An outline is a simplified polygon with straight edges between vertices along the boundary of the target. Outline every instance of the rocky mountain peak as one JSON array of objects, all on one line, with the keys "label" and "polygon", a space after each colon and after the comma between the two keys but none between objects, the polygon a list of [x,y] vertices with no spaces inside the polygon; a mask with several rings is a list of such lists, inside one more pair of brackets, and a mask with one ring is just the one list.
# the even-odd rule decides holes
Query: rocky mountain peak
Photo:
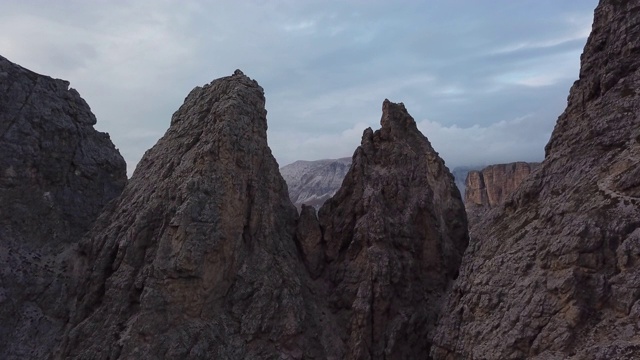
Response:
[{"label": "rocky mountain peak", "polygon": [[103,214],[82,246],[87,263],[93,265],[83,286],[85,293],[71,322],[59,357],[92,358],[105,353],[111,357],[176,358],[211,356],[222,358],[271,358],[276,354],[295,354],[316,351],[317,347],[306,344],[306,331],[313,331],[314,320],[308,318],[304,283],[307,276],[298,254],[294,240],[297,213],[288,198],[287,189],[266,141],[266,113],[262,88],[256,82],[237,72],[193,90],[172,119],[171,126],[154,147],[146,153],[118,201]]},{"label": "rocky mountain peak", "polygon": [[389,134],[389,136],[400,136],[405,133],[410,132],[417,132],[417,126],[415,121],[407,111],[403,103],[394,103],[385,98],[382,107],[381,129],[380,129],[382,136]]},{"label": "rocky mountain peak", "polygon": [[297,161],[281,168],[280,171],[288,186],[289,194],[291,200],[300,211],[303,204],[310,205],[317,209],[329,198],[335,194],[342,184],[343,180],[351,165],[351,158],[331,159],[327,159],[312,161]]},{"label": "rocky mountain peak", "polygon": [[[354,152],[353,163],[339,191],[320,208],[317,221],[322,229],[325,265],[323,271],[318,269],[317,240],[309,239],[302,248],[308,268],[315,270],[329,287],[324,289],[332,314],[336,317],[337,329],[350,329],[340,335],[344,342],[345,352],[342,357],[363,359],[388,357],[407,358],[418,358],[428,352],[433,328],[439,313],[440,299],[456,275],[468,239],[465,212],[459,193],[449,172],[424,136],[418,131],[414,121],[402,104],[395,104],[388,101],[383,102],[382,128],[374,132],[370,128],[364,131],[361,146]],[[313,220],[305,220],[306,225],[312,224]]]},{"label": "rocky mountain peak", "polygon": [[635,36],[640,31],[637,26],[639,5],[636,1],[613,0],[601,0],[594,13],[594,21],[591,34],[582,54],[579,78],[574,84],[569,95],[567,109],[558,119],[552,137],[545,148],[546,156],[567,156],[565,152],[580,149],[580,143],[596,138],[607,143],[612,137],[608,134],[612,131],[623,131],[629,124],[625,122],[617,124],[610,122],[591,122],[593,128],[584,128],[576,125],[576,121],[583,123],[589,122],[589,106],[601,98],[617,98],[619,112],[623,109],[630,111],[637,92],[632,81],[628,76],[640,67],[639,45]]}]

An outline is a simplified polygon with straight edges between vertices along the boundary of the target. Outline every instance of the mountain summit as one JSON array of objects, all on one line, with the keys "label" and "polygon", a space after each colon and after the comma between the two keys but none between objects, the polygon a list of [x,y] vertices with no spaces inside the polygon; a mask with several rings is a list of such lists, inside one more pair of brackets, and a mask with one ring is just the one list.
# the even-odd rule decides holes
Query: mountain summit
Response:
[{"label": "mountain summit", "polygon": [[294,238],[297,213],[288,198],[286,185],[279,173],[277,164],[267,145],[265,100],[262,87],[237,70],[232,76],[225,77],[191,91],[178,111],[173,115],[170,128],[152,149],[147,151],[122,194],[98,220],[82,245],[84,261],[90,265],[77,310],[72,319],[60,358],[199,358],[203,356],[221,358],[270,358],[270,354],[295,352],[306,347],[305,340],[313,337],[304,332],[312,327],[306,309],[311,300],[306,297],[304,268],[299,261]]},{"label": "mountain summit", "polygon": [[361,144],[354,153],[352,165],[337,193],[323,205],[319,212],[318,219],[322,234],[323,254],[318,255],[315,248],[304,254],[307,259],[325,258],[324,270],[319,277],[329,286],[325,290],[330,308],[335,315],[345,341],[345,358],[419,358],[428,352],[434,326],[439,314],[440,300],[457,275],[460,262],[468,241],[466,217],[460,194],[450,173],[427,139],[418,130],[415,122],[402,103],[395,104],[385,99],[382,108],[381,129],[374,132],[370,127],[364,131]]},{"label": "mountain summit", "polygon": [[266,142],[266,114],[263,91],[257,83],[239,72],[193,90],[173,117],[168,132],[145,155],[119,198],[100,216],[79,247],[80,262],[86,264],[77,302],[56,358],[199,358],[203,357],[267,359],[274,358],[375,358],[393,355],[414,356],[428,352],[430,342],[424,339],[435,325],[442,296],[456,275],[467,237],[463,203],[450,174],[425,137],[421,135],[403,105],[384,101],[381,130],[367,129],[354,156],[354,166],[336,197],[321,209],[319,221],[306,209],[299,220]]},{"label": "mountain summit", "polygon": [[125,161],[106,134],[94,130],[96,119],[87,104],[67,81],[40,75],[19,66],[0,56],[0,359],[41,358],[48,355],[57,342],[74,303],[75,282],[81,275],[74,270],[79,263],[74,250],[81,236],[86,232],[109,201],[118,196],[127,182]]}]

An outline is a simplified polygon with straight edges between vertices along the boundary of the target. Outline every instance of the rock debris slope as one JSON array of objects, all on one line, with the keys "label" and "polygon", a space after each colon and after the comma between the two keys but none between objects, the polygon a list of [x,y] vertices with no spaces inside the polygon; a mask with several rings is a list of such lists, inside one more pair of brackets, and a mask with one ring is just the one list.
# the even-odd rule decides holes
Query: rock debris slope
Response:
[{"label": "rock debris slope", "polygon": [[596,9],[592,31],[581,58],[580,76],[571,89],[566,110],[559,118],[546,150],[546,157],[540,168],[525,180],[517,191],[478,225],[465,256],[460,276],[452,292],[441,322],[432,355],[438,359],[640,359],[640,199],[640,3],[636,1],[601,0]]},{"label": "rock debris slope", "polygon": [[0,359],[42,358],[47,355],[58,339],[73,303],[76,260],[71,255],[74,247],[107,203],[120,193],[126,182],[126,164],[106,134],[94,130],[96,120],[89,107],[76,90],[70,89],[68,82],[34,73],[0,57]]},{"label": "rock debris slope", "polygon": [[119,199],[100,217],[81,248],[92,267],[64,344],[57,356],[61,358],[199,358],[241,359],[325,357],[314,334],[317,315],[304,286],[307,278],[294,241],[297,212],[288,197],[286,184],[278,172],[278,166],[267,145],[265,101],[262,88],[238,70],[234,74],[193,90],[173,117],[168,132],[144,156]]},{"label": "rock debris slope", "polygon": [[[344,343],[344,358],[357,359],[384,359],[424,358],[429,350],[433,328],[439,314],[440,299],[458,273],[458,268],[468,240],[466,217],[460,194],[449,171],[425,137],[419,132],[413,119],[407,112],[403,104],[397,104],[384,100],[380,130],[365,129],[361,145],[355,152],[352,165],[340,189],[319,211],[318,220],[323,236],[319,247],[316,234],[302,247],[306,262],[311,271],[325,286],[324,293],[337,325],[335,329]],[[308,207],[303,207],[302,218],[307,230],[301,233],[311,234],[314,218]]]}]

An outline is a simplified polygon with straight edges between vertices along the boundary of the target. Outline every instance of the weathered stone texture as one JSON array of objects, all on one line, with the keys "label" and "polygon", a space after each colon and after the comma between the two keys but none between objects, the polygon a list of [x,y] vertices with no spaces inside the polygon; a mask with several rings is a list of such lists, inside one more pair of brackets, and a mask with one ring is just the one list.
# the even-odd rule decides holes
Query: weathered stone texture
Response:
[{"label": "weathered stone texture", "polygon": [[452,291],[438,330],[432,355],[438,359],[640,359],[640,200],[638,196],[640,151],[640,3],[633,1],[602,0],[596,9],[593,28],[582,56],[580,76],[571,89],[566,110],[559,118],[546,151],[546,158],[539,168],[525,180],[512,196],[477,225],[462,265],[461,274]]},{"label": "weathered stone texture", "polygon": [[91,267],[64,343],[57,356],[61,358],[221,358],[225,359],[318,358],[327,357],[314,334],[317,314],[305,285],[308,278],[294,242],[297,212],[288,198],[287,188],[267,145],[265,100],[262,87],[238,71],[233,75],[194,89],[173,117],[170,128],[154,147],[145,154],[121,196],[100,218],[81,247],[85,260]]},{"label": "weathered stone texture", "polygon": [[515,162],[513,163],[490,165],[480,170],[469,171],[466,181],[465,204],[467,207],[472,206],[479,206],[491,208],[501,204],[507,196],[515,191],[520,184],[540,163]]},{"label": "weathered stone texture", "polygon": [[107,203],[119,194],[126,182],[126,164],[106,134],[98,132],[92,126],[97,122],[87,104],[67,82],[34,73],[0,57],[0,359],[42,358],[47,355],[56,342],[73,304],[76,260],[71,254],[74,247]]},{"label": "weathered stone texture", "polygon": [[440,299],[457,275],[460,262],[468,240],[466,217],[460,194],[448,169],[425,137],[419,132],[413,119],[407,112],[403,104],[394,104],[385,99],[380,131],[365,130],[361,145],[355,152],[351,168],[338,192],[322,206],[319,212],[319,220],[323,233],[325,268],[321,278],[327,286],[325,291],[332,315],[336,317],[339,333],[345,344],[344,358],[359,359],[383,359],[422,358],[428,353],[431,342],[432,330],[439,314]]}]

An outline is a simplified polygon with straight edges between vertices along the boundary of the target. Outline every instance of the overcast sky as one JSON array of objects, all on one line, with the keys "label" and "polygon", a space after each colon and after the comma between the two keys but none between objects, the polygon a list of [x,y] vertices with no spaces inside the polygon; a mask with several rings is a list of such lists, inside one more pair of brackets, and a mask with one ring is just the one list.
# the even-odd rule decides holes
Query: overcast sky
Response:
[{"label": "overcast sky", "polygon": [[520,160],[540,161],[556,120],[565,107],[570,85],[577,79],[580,55],[589,33],[597,0],[472,0],[376,1],[355,0],[227,1],[98,1],[76,0],[53,1],[3,0],[0,12],[0,55],[36,72],[68,80],[88,102],[98,119],[97,129],[108,132],[128,163],[130,174],[141,157],[165,132],[172,116],[192,88],[231,74],[238,68],[261,84],[266,94],[269,126],[268,137],[273,153],[281,166],[300,159],[308,160],[352,156],[366,127],[379,128],[382,100],[402,101],[448,166],[479,165]]}]

